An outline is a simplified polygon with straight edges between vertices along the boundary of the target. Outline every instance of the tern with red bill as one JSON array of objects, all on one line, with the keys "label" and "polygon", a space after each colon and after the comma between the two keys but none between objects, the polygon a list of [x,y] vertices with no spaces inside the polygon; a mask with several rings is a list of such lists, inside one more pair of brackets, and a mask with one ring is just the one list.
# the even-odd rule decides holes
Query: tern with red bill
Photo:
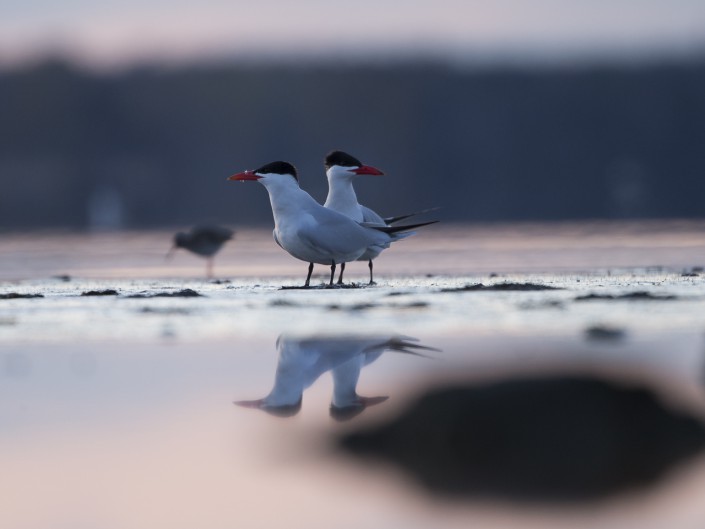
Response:
[{"label": "tern with red bill", "polygon": [[[329,188],[327,198],[324,204],[325,207],[343,214],[358,222],[370,225],[389,226],[404,219],[432,211],[438,208],[429,209],[405,215],[384,218],[371,209],[359,204],[353,185],[353,181],[357,176],[366,175],[376,176],[385,174],[380,170],[364,164],[352,155],[339,150],[334,150],[327,155],[324,161]],[[381,252],[384,248],[370,247],[356,260],[367,261],[370,273],[369,285],[375,284],[373,277],[373,261]],[[342,263],[338,284],[342,284],[345,263]]]},{"label": "tern with red bill", "polygon": [[429,223],[400,226],[371,226],[363,225],[336,211],[323,207],[299,187],[297,171],[293,165],[284,161],[275,161],[267,164],[255,170],[249,170],[230,176],[228,180],[243,181],[257,181],[265,187],[269,195],[274,222],[273,236],[276,243],[293,257],[309,263],[308,275],[304,286],[308,288],[314,264],[330,265],[331,269],[330,285],[332,288],[336,265],[355,260],[370,248],[386,248],[391,243],[414,234],[411,230]]}]

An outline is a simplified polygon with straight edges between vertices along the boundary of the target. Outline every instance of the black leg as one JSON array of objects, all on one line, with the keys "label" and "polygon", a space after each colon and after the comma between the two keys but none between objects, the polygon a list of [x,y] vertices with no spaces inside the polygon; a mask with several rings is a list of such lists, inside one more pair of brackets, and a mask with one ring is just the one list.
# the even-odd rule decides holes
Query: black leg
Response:
[{"label": "black leg", "polygon": [[329,287],[332,287],[336,268],[336,265],[334,261],[333,261],[331,265],[331,275],[329,285]]},{"label": "black leg", "polygon": [[304,287],[309,287],[310,281],[310,280],[314,266],[314,263],[310,263],[308,269],[308,274],[305,283]]},{"label": "black leg", "polygon": [[373,263],[371,259],[370,259],[368,263],[368,265],[370,272],[370,278],[369,285],[372,285],[376,284],[373,279]]},{"label": "black leg", "polygon": [[337,283],[338,285],[342,285],[343,283],[343,275],[345,268],[346,263],[342,262],[341,265],[340,274]]}]

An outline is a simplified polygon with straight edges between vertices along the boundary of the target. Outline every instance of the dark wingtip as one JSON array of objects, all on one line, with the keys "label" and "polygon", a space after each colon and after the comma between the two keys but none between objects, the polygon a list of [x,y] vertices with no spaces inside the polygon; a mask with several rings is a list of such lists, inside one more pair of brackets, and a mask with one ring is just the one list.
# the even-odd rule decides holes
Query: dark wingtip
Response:
[{"label": "dark wingtip", "polygon": [[397,226],[369,226],[372,228],[385,233],[391,234],[408,231],[421,227],[434,224],[439,222],[438,220],[428,221],[428,222]]},{"label": "dark wingtip", "polygon": [[440,210],[442,207],[432,207],[415,212],[403,215],[388,217],[383,219],[386,224],[392,224],[406,219],[412,217],[429,213],[435,211]]}]

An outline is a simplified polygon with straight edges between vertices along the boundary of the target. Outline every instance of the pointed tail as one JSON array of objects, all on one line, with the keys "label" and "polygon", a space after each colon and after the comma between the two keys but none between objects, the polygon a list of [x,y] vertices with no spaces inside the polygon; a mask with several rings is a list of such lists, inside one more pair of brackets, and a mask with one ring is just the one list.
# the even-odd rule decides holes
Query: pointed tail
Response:
[{"label": "pointed tail", "polygon": [[390,235],[407,232],[416,228],[417,228],[437,223],[440,221],[435,220],[422,223],[411,224],[398,226],[375,226],[377,225],[367,226],[376,230],[381,231]]},{"label": "pointed tail", "polygon": [[368,347],[365,352],[377,349],[388,349],[392,351],[428,358],[435,358],[419,351],[441,352],[441,350],[433,347],[425,346],[415,342],[419,342],[416,338],[405,336],[395,336],[384,342]]},{"label": "pointed tail", "polygon": [[436,348],[410,342],[410,341],[402,339],[393,339],[388,342],[387,347],[392,351],[404,353],[425,358],[435,358],[421,352],[419,351],[424,351],[441,352],[441,350]]},{"label": "pointed tail", "polygon": [[415,216],[421,215],[442,209],[439,207],[433,207],[404,215],[388,217],[383,219],[386,225],[390,225],[405,219]]}]

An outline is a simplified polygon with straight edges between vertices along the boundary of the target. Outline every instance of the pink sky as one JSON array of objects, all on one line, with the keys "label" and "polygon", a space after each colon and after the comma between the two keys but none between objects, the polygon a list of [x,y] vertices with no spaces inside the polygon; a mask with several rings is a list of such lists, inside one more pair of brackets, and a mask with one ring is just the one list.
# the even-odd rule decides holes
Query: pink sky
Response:
[{"label": "pink sky", "polygon": [[100,67],[143,60],[192,60],[211,57],[248,56],[259,53],[274,55],[386,54],[423,52],[443,57],[480,59],[496,56],[513,58],[568,59],[580,56],[686,55],[705,48],[705,3],[701,0],[476,0],[396,1],[384,0],[358,0],[345,4],[320,0],[294,2],[279,0],[203,0],[199,2],[152,0],[101,1],[97,0],[10,0],[0,18],[0,62],[9,63],[57,52]]}]

